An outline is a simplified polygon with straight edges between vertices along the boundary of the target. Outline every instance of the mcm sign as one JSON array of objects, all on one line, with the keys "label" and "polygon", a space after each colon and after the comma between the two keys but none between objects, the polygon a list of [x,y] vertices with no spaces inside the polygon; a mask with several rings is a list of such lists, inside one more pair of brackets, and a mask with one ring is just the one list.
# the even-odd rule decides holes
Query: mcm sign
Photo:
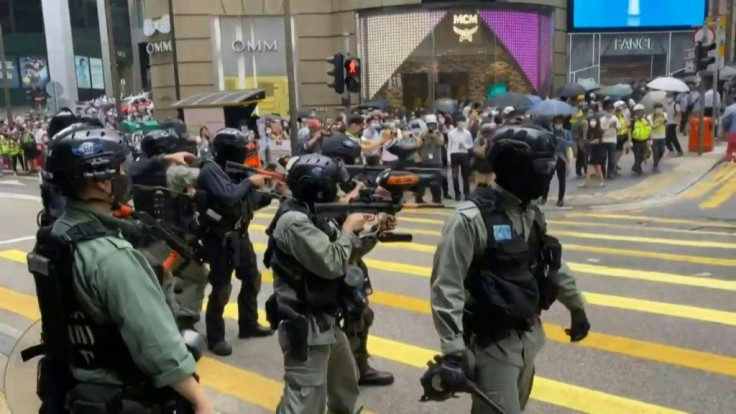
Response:
[{"label": "mcm sign", "polygon": [[[457,15],[453,15],[453,30],[459,37],[459,42],[461,43],[466,41],[471,43],[473,40],[473,35],[478,32],[479,28],[478,23],[478,14],[461,14]],[[466,26],[470,25],[474,26],[462,28],[457,26],[460,25]]]},{"label": "mcm sign", "polygon": [[154,35],[157,31],[162,34],[166,34],[170,33],[171,29],[171,23],[169,15],[164,15],[157,20],[151,19],[145,19],[143,26],[143,34],[147,37]]}]

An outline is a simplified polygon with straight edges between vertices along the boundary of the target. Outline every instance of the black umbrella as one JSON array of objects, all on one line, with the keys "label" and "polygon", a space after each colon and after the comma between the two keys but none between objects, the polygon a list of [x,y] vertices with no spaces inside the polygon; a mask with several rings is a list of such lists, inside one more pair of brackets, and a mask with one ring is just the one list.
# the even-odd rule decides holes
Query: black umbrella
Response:
[{"label": "black umbrella", "polygon": [[459,109],[459,105],[457,101],[453,99],[447,98],[442,98],[435,101],[433,107],[436,112],[441,112],[449,114],[453,114]]},{"label": "black umbrella", "polygon": [[357,106],[358,109],[376,109],[383,110],[391,105],[386,99],[376,99],[372,100],[366,101]]},{"label": "black umbrella", "polygon": [[502,94],[494,96],[486,101],[486,106],[491,107],[505,107],[510,106],[520,110],[528,110],[533,104],[532,100],[527,96],[529,95],[512,92]]},{"label": "black umbrella", "polygon": [[564,86],[556,91],[556,95],[562,97],[574,97],[578,95],[584,95],[587,91],[585,87],[579,84],[569,83]]}]

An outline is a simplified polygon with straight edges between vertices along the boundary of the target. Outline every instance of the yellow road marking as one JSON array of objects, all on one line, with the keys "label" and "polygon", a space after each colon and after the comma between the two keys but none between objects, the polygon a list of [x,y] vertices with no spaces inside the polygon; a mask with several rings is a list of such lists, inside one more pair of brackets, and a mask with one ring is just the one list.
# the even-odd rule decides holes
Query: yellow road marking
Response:
[{"label": "yellow road marking", "polygon": [[[607,414],[634,413],[646,414],[651,413],[681,413],[677,411],[647,403],[536,376],[532,397],[541,401],[579,411]],[[203,384],[222,394],[230,395],[268,409],[272,409],[276,406],[281,395],[282,386],[280,382],[246,371],[204,356],[198,363],[198,370]],[[377,337],[371,336],[369,342],[369,352],[376,356],[418,368],[423,368],[426,364],[438,352],[412,345]],[[16,307],[10,308],[5,301],[0,303],[0,308],[35,320],[37,315],[37,301],[33,296],[16,293],[23,303],[15,303]],[[237,305],[232,303],[225,307],[225,316],[232,319],[237,319]],[[0,293],[4,298],[10,290],[0,287]],[[261,319],[264,312],[260,311]]]},{"label": "yellow road marking", "polygon": [[582,222],[552,219],[548,219],[546,224],[550,225],[551,231],[550,231],[553,235],[557,233],[558,226],[585,227],[594,227],[598,229],[606,228],[617,229],[623,229],[641,231],[649,231],[675,233],[686,234],[715,235],[716,236],[736,236],[736,227],[733,233],[718,231],[695,230],[659,227],[654,227],[638,225],[629,225],[617,223],[611,224],[588,222]]},{"label": "yellow road marking", "polygon": [[[731,376],[736,376],[736,358],[645,341],[601,333],[591,332],[586,339],[575,345],[659,362],[666,364]],[[430,315],[431,311],[429,300],[383,291],[375,291],[370,297],[371,303],[420,314]],[[547,339],[563,343],[570,344],[569,339],[562,326],[548,323],[543,323]],[[273,283],[273,274],[269,271],[262,271],[263,281],[269,283]]]},{"label": "yellow road marking", "polygon": [[630,198],[643,198],[643,197],[656,194],[681,179],[685,174],[672,172],[667,174],[651,175],[647,178],[637,184],[625,189],[609,192],[611,193],[604,194],[605,198],[610,198],[616,200],[624,200]]},{"label": "yellow road marking", "polygon": [[681,197],[685,199],[696,199],[704,196],[723,182],[728,180],[736,175],[736,168],[732,167],[729,165],[722,168],[710,177],[697,183],[683,193],[682,193]]},{"label": "yellow road marking", "polygon": [[[231,396],[269,410],[275,409],[281,397],[283,389],[283,383],[260,375],[250,371],[244,370],[208,357],[204,357],[198,360],[197,369],[202,384],[222,394]],[[40,318],[37,300],[34,296],[23,294],[0,286],[0,295],[3,299],[0,303],[0,308],[34,321]],[[237,319],[237,309],[235,309],[235,319]]]},{"label": "yellow road marking", "polygon": [[624,214],[604,213],[575,212],[566,214],[566,217],[591,218],[598,218],[614,220],[621,220],[642,221],[667,224],[676,224],[691,225],[705,227],[710,227],[731,229],[736,232],[736,226],[729,224],[716,221],[698,221],[679,219],[653,217]]},{"label": "yellow road marking", "polygon": [[706,248],[736,249],[736,243],[732,243],[698,240],[690,240],[676,239],[632,236],[605,234],[588,233],[571,231],[560,231],[558,230],[553,232],[555,236],[562,236],[598,240],[621,241],[662,245],[684,246]]},{"label": "yellow road marking", "polygon": [[736,266],[736,259],[726,259],[713,257],[679,254],[655,252],[650,251],[612,248],[571,244],[566,243],[563,245],[565,250],[572,251],[594,253],[622,256],[636,257],[641,258],[648,258],[678,262],[734,267]]},{"label": "yellow road marking", "polygon": [[[547,403],[583,412],[593,412],[602,414],[639,413],[663,413],[672,414],[681,412],[635,400],[606,393],[537,376],[535,376],[531,398]],[[368,352],[374,356],[422,369],[426,368],[426,363],[440,352],[385,338],[369,335],[368,346]],[[225,317],[237,320],[238,315],[236,303],[231,303],[225,306]],[[263,311],[259,309],[259,323],[267,324]]]},{"label": "yellow road marking", "polygon": [[732,291],[736,291],[736,281],[702,277],[687,276],[661,272],[622,268],[616,268],[604,266],[572,262],[565,262],[573,272],[578,273],[589,274],[655,282],[673,284]]},{"label": "yellow road marking", "polygon": [[736,192],[736,178],[731,177],[725,180],[725,181],[715,193],[715,194],[706,200],[700,203],[699,206],[702,209],[714,209],[720,207],[724,203],[734,196]]}]

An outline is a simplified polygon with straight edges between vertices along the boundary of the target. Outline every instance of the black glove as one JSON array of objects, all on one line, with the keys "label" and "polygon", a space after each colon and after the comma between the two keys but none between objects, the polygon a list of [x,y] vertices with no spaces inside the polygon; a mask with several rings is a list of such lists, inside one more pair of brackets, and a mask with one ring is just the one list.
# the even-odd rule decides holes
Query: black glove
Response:
[{"label": "black glove", "polygon": [[580,309],[571,311],[571,327],[565,330],[566,334],[570,337],[571,342],[576,342],[580,341],[586,337],[591,327],[584,310]]},{"label": "black glove", "polygon": [[429,361],[427,364],[429,368],[421,378],[421,383],[424,389],[424,394],[421,398],[421,401],[443,401],[453,397],[459,392],[471,392],[474,385],[469,375],[469,366],[465,352],[460,352],[444,356],[436,355],[433,361]]}]

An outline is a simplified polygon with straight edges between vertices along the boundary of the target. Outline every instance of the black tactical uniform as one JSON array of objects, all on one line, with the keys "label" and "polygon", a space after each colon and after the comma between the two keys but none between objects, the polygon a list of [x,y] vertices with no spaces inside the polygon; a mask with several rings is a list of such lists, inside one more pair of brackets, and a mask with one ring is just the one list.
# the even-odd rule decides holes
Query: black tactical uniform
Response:
[{"label": "black tactical uniform", "polygon": [[[152,131],[146,134],[141,141],[142,156],[131,165],[129,174],[133,183],[132,193],[136,211],[146,213],[168,232],[175,237],[177,241],[157,240],[154,236],[142,241],[141,251],[155,263],[162,264],[173,254],[175,258],[170,269],[165,269],[162,275],[164,288],[167,294],[167,299],[181,329],[193,329],[193,325],[199,321],[207,282],[207,272],[201,263],[199,233],[194,198],[187,190],[194,187],[199,173],[199,168],[181,165],[170,165],[161,160],[163,155],[187,150],[189,142],[172,129]],[[175,251],[181,244],[187,251]]]},{"label": "black tactical uniform", "polygon": [[248,179],[236,184],[224,172],[225,164],[229,161],[241,164],[245,161],[248,138],[237,129],[225,128],[216,133],[213,140],[214,160],[203,162],[197,182],[198,204],[204,259],[210,266],[209,280],[212,287],[206,311],[207,336],[210,349],[219,355],[229,355],[233,350],[225,340],[224,309],[228,302],[232,288],[231,275],[234,269],[237,278],[241,280],[241,288],[237,298],[239,338],[269,336],[272,331],[258,325],[257,298],[261,284],[261,276],[257,267],[257,259],[248,234],[248,226],[256,210],[271,203],[270,194],[257,193]]}]

